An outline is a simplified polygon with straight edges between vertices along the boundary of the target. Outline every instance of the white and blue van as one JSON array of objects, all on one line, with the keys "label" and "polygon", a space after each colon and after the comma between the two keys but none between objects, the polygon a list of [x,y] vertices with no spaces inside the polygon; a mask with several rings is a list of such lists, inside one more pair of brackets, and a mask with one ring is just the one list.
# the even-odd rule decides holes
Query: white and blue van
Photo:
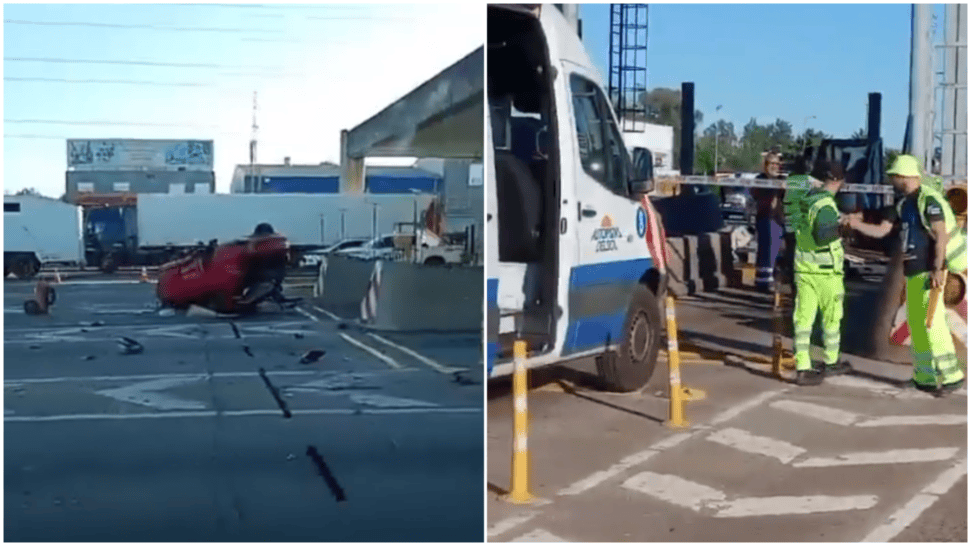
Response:
[{"label": "white and blue van", "polygon": [[487,206],[487,365],[489,378],[512,374],[512,344],[517,338],[527,341],[529,368],[593,358],[608,389],[631,392],[645,386],[653,374],[664,324],[662,311],[666,282],[664,232],[658,216],[646,194],[652,190],[652,158],[646,149],[627,150],[602,82],[573,27],[554,5],[488,5],[488,149],[486,164]]}]

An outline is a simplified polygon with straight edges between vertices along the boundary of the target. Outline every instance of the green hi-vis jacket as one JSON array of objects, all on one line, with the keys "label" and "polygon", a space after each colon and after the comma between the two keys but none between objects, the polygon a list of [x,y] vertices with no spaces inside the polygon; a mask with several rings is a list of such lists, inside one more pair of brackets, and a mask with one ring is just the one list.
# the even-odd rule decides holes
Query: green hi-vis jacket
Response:
[{"label": "green hi-vis jacket", "polygon": [[[946,251],[946,266],[949,271],[956,273],[961,273],[967,270],[967,232],[957,224],[955,213],[937,184],[930,180],[924,180],[921,184],[917,200],[917,205],[920,220],[924,228],[932,237],[933,231],[926,217],[927,198],[932,196],[940,203],[943,210],[946,231],[949,235]],[[905,200],[901,200],[896,204],[898,217],[902,217],[902,207]]]},{"label": "green hi-vis jacket", "polygon": [[[842,275],[844,271],[844,250],[841,239],[836,235],[833,240],[830,232],[826,238],[821,232],[838,230],[838,209],[833,194],[821,189],[811,189],[800,201],[799,222],[796,229],[796,244],[794,260],[794,268],[796,272],[805,273]],[[819,215],[824,212],[828,218],[824,225],[818,225]]]}]

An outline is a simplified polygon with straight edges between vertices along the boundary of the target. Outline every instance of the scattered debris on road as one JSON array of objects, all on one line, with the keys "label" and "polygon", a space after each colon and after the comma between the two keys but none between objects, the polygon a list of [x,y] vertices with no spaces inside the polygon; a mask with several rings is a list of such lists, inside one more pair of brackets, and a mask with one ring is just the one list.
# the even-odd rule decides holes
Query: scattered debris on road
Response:
[{"label": "scattered debris on road", "polygon": [[316,349],[306,352],[300,360],[300,364],[306,364],[313,363],[317,361],[326,354],[327,351]]},{"label": "scattered debris on road", "polygon": [[296,455],[295,455],[291,453],[287,455],[287,461],[292,461],[296,459]]},{"label": "scattered debris on road", "polygon": [[82,321],[79,326],[86,327],[98,327],[106,325],[104,321]]},{"label": "scattered debris on road", "polygon": [[249,346],[245,346],[244,344],[243,349],[243,350],[248,356],[253,357],[255,356]]},{"label": "scattered debris on road", "polygon": [[128,355],[139,354],[143,352],[144,348],[142,344],[135,340],[127,337],[121,337],[118,341],[119,351],[123,354]]},{"label": "scattered debris on road", "polygon": [[303,339],[305,336],[303,334],[299,333],[295,333],[294,336],[295,339]]},{"label": "scattered debris on road", "polygon": [[306,452],[307,456],[311,458],[318,470],[319,474],[323,477],[329,488],[339,503],[347,500],[345,493],[315,446],[309,445]]},{"label": "scattered debris on road", "polygon": [[175,310],[171,308],[164,308],[160,310],[159,309],[158,315],[163,317],[167,317],[174,316],[175,314]]},{"label": "scattered debris on road", "polygon": [[87,361],[91,361],[96,359],[96,356],[92,355],[87,355],[82,358],[82,360]]},{"label": "scattered debris on road", "polygon": [[480,381],[476,381],[467,377],[461,374],[468,372],[466,370],[462,370],[452,373],[454,383],[465,386],[478,385],[482,383]]}]

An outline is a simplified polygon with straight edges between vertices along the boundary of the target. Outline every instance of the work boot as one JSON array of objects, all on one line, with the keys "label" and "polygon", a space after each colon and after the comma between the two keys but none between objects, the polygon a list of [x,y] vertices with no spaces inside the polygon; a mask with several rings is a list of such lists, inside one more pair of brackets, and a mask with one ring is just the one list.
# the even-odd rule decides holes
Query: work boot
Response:
[{"label": "work boot", "polygon": [[851,365],[845,361],[841,361],[835,364],[821,364],[816,367],[818,369],[824,368],[825,374],[833,376],[842,375],[852,371]]},{"label": "work boot", "polygon": [[797,370],[795,383],[800,386],[816,386],[821,384],[824,379],[824,373],[814,369],[808,370]]},{"label": "work boot", "polygon": [[956,382],[942,385],[932,393],[936,398],[942,398],[947,396],[959,389],[964,385],[964,380],[962,379]]}]

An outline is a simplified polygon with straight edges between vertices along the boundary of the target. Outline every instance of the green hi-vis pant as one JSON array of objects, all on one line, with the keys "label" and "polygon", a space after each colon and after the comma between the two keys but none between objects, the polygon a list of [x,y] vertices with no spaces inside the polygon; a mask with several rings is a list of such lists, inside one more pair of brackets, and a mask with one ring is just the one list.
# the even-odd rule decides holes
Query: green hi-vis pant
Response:
[{"label": "green hi-vis pant", "polygon": [[796,370],[802,371],[811,369],[811,357],[810,353],[811,337],[817,313],[821,310],[824,338],[824,359],[826,365],[833,365],[837,363],[840,352],[840,339],[845,290],[843,276],[832,274],[816,274],[795,272],[796,297],[794,315],[794,344],[796,364]]},{"label": "green hi-vis pant", "polygon": [[934,387],[940,384],[949,384],[957,382],[964,378],[964,374],[958,361],[951,333],[946,322],[945,307],[942,302],[938,300],[931,329],[927,329],[926,322],[930,291],[930,273],[922,273],[907,278],[906,287],[907,320],[910,332],[914,368],[913,379],[917,384]]}]

